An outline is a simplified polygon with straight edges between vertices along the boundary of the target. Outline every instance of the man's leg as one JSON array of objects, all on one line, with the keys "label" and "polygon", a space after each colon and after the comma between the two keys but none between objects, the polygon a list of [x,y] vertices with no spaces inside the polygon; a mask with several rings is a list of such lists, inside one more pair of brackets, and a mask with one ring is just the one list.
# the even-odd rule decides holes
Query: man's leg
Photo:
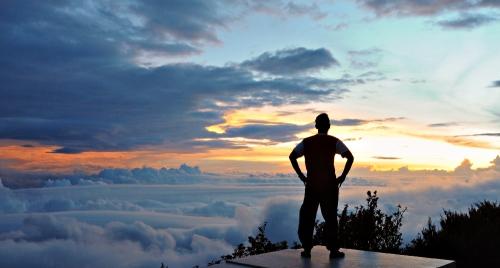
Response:
[{"label": "man's leg", "polygon": [[327,245],[326,245],[329,250],[333,252],[338,251],[340,247],[338,243],[338,224],[337,217],[338,195],[338,189],[335,185],[335,190],[326,193],[321,195],[320,204],[322,214],[325,220],[326,225],[325,236],[326,234]]},{"label": "man's leg", "polygon": [[316,216],[317,211],[319,203],[318,195],[314,191],[308,187],[306,187],[304,196],[304,200],[302,205],[300,209],[299,218],[298,235],[303,247],[306,252],[312,250],[312,240],[315,222]]}]

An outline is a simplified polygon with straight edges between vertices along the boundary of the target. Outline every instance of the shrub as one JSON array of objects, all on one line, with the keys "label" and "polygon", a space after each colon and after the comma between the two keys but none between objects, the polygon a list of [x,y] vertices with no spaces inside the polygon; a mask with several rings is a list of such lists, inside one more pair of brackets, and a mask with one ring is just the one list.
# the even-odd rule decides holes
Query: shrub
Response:
[{"label": "shrub", "polygon": [[[372,193],[368,190],[367,195],[367,206],[356,206],[353,212],[348,212],[348,205],[346,204],[339,216],[338,227],[338,239],[340,247],[364,250],[399,253],[402,242],[402,235],[400,231],[402,224],[403,216],[406,208],[402,209],[400,205],[397,206],[397,211],[391,214],[387,214],[381,211],[378,207],[378,201],[377,190]],[[315,231],[313,242],[316,245],[326,245],[325,227],[325,223],[316,222]]]},{"label": "shrub", "polygon": [[495,202],[483,201],[470,207],[466,213],[455,212],[445,210],[440,220],[440,227],[439,229],[429,220],[427,225],[415,239],[405,248],[404,253],[417,256],[432,257],[456,260],[458,267],[500,267],[500,259],[497,252],[500,248],[500,204]]},{"label": "shrub", "polygon": [[287,241],[283,241],[275,243],[272,242],[266,237],[265,230],[268,222],[264,222],[263,224],[258,227],[258,232],[255,237],[251,236],[248,237],[248,242],[249,246],[245,246],[244,244],[240,244],[236,247],[231,255],[221,256],[221,260],[215,260],[209,263],[209,265],[217,264],[224,260],[228,260],[254,255],[286,249],[289,247]]}]

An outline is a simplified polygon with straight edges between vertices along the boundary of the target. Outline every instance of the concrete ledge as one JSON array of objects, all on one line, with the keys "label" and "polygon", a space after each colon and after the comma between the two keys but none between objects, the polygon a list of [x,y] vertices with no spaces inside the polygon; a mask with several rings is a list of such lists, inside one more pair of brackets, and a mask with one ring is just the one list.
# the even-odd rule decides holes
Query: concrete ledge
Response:
[{"label": "concrete ledge", "polygon": [[325,247],[317,246],[312,249],[312,259],[305,259],[300,257],[301,250],[288,249],[274,252],[251,256],[233,260],[218,265],[210,266],[215,268],[230,267],[228,268],[243,267],[265,267],[282,268],[286,267],[293,268],[305,267],[310,268],[324,268],[331,267],[340,268],[363,267],[410,267],[414,268],[425,267],[436,267],[451,268],[456,266],[454,261],[438,259],[392,254],[374,252],[348,249],[340,249],[346,254],[345,258],[329,260],[329,252]]}]

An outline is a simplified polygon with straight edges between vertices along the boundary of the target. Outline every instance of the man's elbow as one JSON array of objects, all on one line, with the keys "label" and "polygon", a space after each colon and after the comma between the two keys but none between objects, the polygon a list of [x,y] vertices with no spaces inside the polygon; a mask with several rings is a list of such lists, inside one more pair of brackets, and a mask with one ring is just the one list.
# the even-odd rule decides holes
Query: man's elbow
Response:
[{"label": "man's elbow", "polygon": [[347,161],[354,162],[354,157],[350,151],[349,150],[346,154]]}]

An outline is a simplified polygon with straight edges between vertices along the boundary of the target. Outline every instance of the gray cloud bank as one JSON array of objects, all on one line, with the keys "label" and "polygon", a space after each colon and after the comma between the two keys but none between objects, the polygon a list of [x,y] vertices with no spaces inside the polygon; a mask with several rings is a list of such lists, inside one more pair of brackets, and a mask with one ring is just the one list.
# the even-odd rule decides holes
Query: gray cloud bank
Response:
[{"label": "gray cloud bank", "polygon": [[[265,53],[260,57],[242,64],[221,67],[188,63],[173,63],[157,66],[142,62],[145,54],[173,59],[198,53],[207,45],[220,42],[217,32],[228,27],[241,14],[274,10],[279,4],[260,6],[253,2],[242,3],[196,1],[147,3],[142,1],[98,2],[86,3],[14,1],[2,6],[0,13],[0,57],[2,61],[0,68],[0,139],[26,140],[44,144],[62,146],[53,153],[75,154],[86,151],[116,151],[155,145],[174,151],[202,150],[211,147],[236,147],[231,141],[203,142],[199,138],[219,138],[204,127],[223,122],[222,116],[225,111],[239,108],[302,103],[319,100],[330,101],[341,97],[348,82],[322,79],[306,76],[299,79],[287,75],[312,72],[338,63],[327,50],[301,48]],[[263,78],[254,74],[249,68],[263,69],[262,63],[270,63],[275,73],[279,69],[287,70],[277,78]],[[307,6],[290,6],[295,12],[308,13]],[[145,69],[137,64],[151,67]],[[300,65],[289,63],[297,61]]]}]

